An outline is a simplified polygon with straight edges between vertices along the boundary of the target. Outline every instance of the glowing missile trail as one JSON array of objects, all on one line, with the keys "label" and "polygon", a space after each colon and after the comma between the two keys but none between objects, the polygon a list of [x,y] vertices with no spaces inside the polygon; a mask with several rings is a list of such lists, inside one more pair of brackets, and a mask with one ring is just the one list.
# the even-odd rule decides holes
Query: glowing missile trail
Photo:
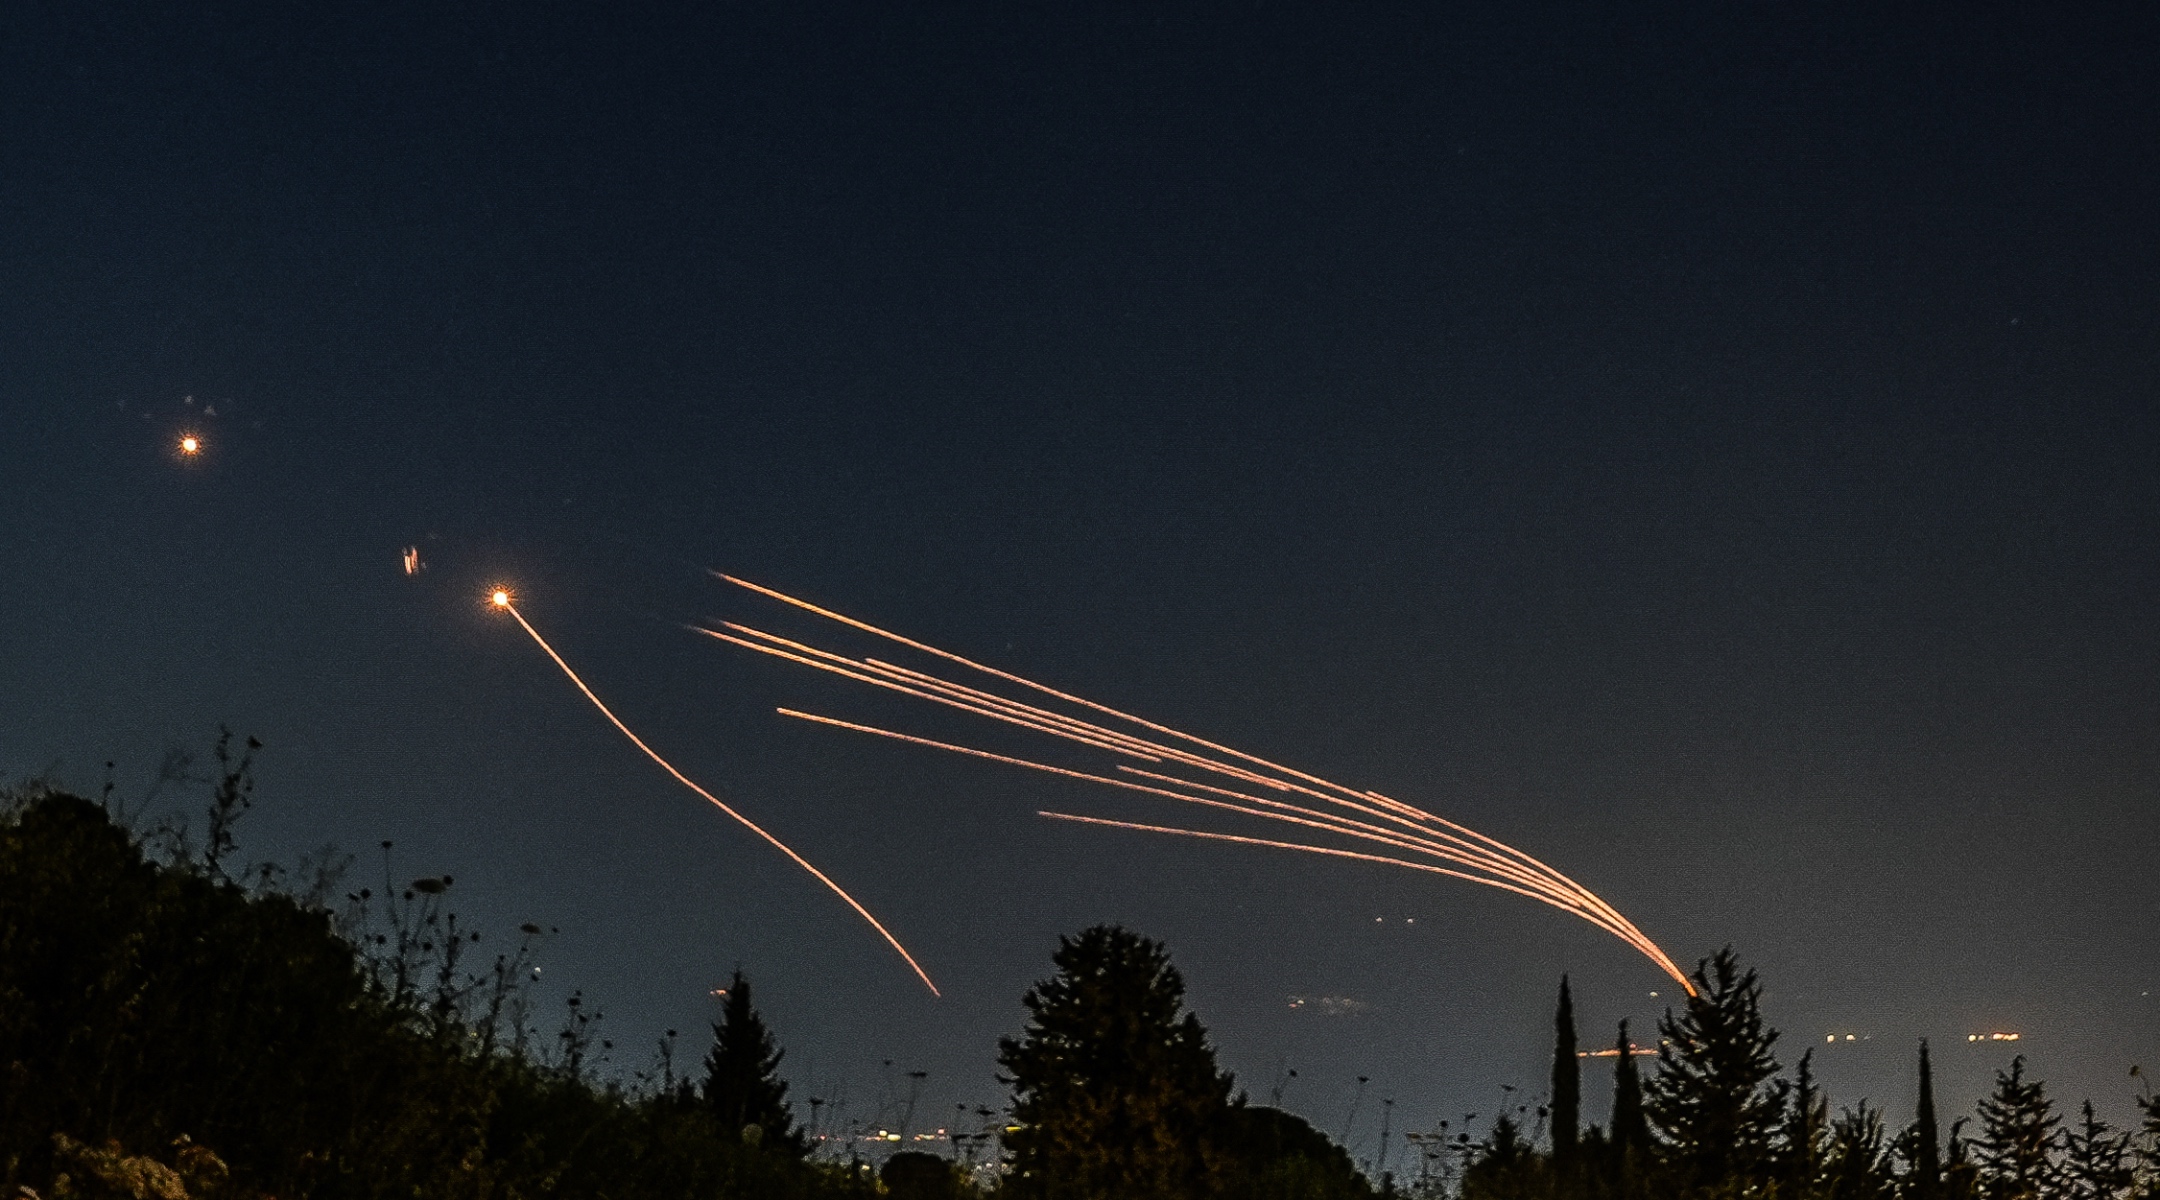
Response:
[{"label": "glowing missile trail", "polygon": [[896,951],[934,996],[941,994],[926,972],[899,940],[848,892],[786,844],[692,780],[656,752],[620,720],[517,609],[507,589],[497,589],[489,596],[491,605],[509,614],[589,701],[631,743],[678,782],[774,847],[840,898],[861,917]]},{"label": "glowing missile trail", "polygon": [[1496,881],[1418,862],[1322,846],[1069,814],[1039,809],[1037,815],[1050,819],[1107,827],[1298,851],[1394,866],[1433,873],[1505,890],[1569,912],[1576,913],[1546,892],[1521,889]]},{"label": "glowing missile trail", "polygon": [[[1483,859],[1426,839],[1400,834],[1376,826],[1303,807],[1144,771],[1121,768],[1141,777],[1246,801],[1256,808],[1030,760],[782,707],[777,710],[780,715],[1103,785],[1347,835],[1412,850],[1498,874],[1530,888],[1551,892],[1550,884],[1525,872],[1505,872]],[[1560,906],[1627,940],[1626,931],[1613,927],[1604,916],[1566,893],[1557,893]]]},{"label": "glowing missile trail", "polygon": [[[1693,994],[1692,984],[1664,952],[1606,901],[1553,867],[1503,842],[1376,791],[1360,791],[998,669],[757,584],[714,571],[720,579],[787,605],[1176,741],[1237,760],[1241,765],[876,658],[851,658],[728,621],[721,630],[697,629],[717,639],[840,676],[1121,756],[1220,775],[1249,787],[1295,794],[1400,828],[1384,828],[1362,820],[1125,765],[1119,771],[1169,786],[1153,786],[789,710],[790,716],[1232,812],[1308,827],[1402,849],[1483,873],[1476,875],[1406,860],[1318,846],[1053,814],[1060,819],[1289,849],[1410,867],[1516,892],[1583,918],[1637,950]],[[1197,791],[1243,803],[1230,803],[1191,793]]]},{"label": "glowing missile trail", "polygon": [[[1353,789],[1086,699],[915,640],[773,589],[716,571],[713,575],[727,582],[800,609],[969,668],[1199,746],[1259,765],[1358,800],[1376,800],[1407,815],[1458,828],[1462,828],[1400,801]],[[1517,850],[1480,835],[1474,835],[1554,878],[1555,882],[1579,891],[1585,899],[1603,906],[1603,902],[1568,878]],[[1280,789],[1307,790],[1296,785],[1268,779],[1221,764],[1194,759],[1195,764]],[[1686,984],[1679,970],[1668,961],[1659,964]],[[729,628],[743,629],[730,623]]]},{"label": "glowing missile trail", "polygon": [[[1295,784],[1289,784],[1104,727],[874,659],[851,659],[729,621],[722,627],[760,639],[763,645],[713,630],[689,627],[722,641],[880,687],[1117,752],[1159,762],[1157,754],[1269,788],[1299,793],[1413,829],[1421,852],[1493,872],[1531,886],[1554,890],[1570,902],[1565,906],[1654,958],[1658,951],[1597,897],[1532,858],[1527,868],[1460,837],[1414,823],[1395,812],[1376,809]],[[1116,781],[903,734],[782,710],[785,714],[944,749],[1119,786]],[[1310,809],[1121,766],[1121,770],[1292,812],[1322,816]],[[1404,843],[1376,836],[1374,827],[1355,821],[1331,829],[1396,846]],[[895,678],[945,692],[946,696],[929,696],[918,688],[891,682]],[[1376,797],[1394,810],[1420,811],[1398,802]],[[1501,843],[1501,850],[1526,858]],[[1191,796],[1157,792],[1192,801]],[[1280,819],[1275,813],[1253,814]]]},{"label": "glowing missile trail", "polygon": [[[1286,811],[1269,811],[1043,763],[783,707],[776,710],[784,716],[1113,787],[1352,836],[1433,855],[1465,865],[1488,869],[1482,862],[1453,851],[1364,824],[1293,805],[1286,805],[1221,789],[1208,789]],[[1564,895],[1546,901],[1609,929],[1598,914]],[[1549,896],[1551,892],[1539,881],[1525,878],[1522,884]],[[1148,775],[1169,783],[1200,787],[1169,777]],[[1482,877],[1460,876],[1478,882],[1492,883]]]}]

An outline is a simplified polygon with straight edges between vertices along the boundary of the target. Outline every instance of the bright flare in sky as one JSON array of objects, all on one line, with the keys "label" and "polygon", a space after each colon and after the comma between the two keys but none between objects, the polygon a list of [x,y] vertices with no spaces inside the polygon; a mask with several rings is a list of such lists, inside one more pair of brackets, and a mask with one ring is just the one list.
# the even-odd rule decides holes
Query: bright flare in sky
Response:
[{"label": "bright flare in sky", "polygon": [[191,456],[199,454],[202,448],[202,443],[196,435],[188,434],[179,439],[178,448],[181,454]]}]

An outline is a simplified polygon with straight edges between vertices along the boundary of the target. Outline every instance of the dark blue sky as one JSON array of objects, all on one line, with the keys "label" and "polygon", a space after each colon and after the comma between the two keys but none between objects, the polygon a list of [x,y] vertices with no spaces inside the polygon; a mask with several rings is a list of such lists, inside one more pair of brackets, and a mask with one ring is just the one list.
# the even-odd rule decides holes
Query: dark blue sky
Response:
[{"label": "dark blue sky", "polygon": [[[1731,942],[1764,971],[1792,1052],[1836,1029],[1875,1038],[1817,1056],[1837,1098],[1909,1105],[1908,1050],[1929,1035],[1961,1103],[2009,1053],[1963,1045],[1974,1029],[2019,1028],[2037,1074],[2121,1108],[2130,1062],[2160,1066],[2155,849],[2160,833],[2160,243],[2160,23],[2151,7],[1744,4],[1077,8],[695,7],[634,17],[580,8],[16,6],[0,30],[0,416],[13,448],[0,498],[0,769],[94,787],[107,758],[140,790],[167,745],[204,745],[220,720],[266,741],[258,853],[397,840],[399,874],[446,872],[485,921],[559,924],[547,976],[599,998],[624,1044],[703,1024],[703,992],[741,962],[788,1045],[797,1088],[873,1113],[883,1061],[930,1072],[918,1125],[998,1094],[989,1057],[1060,932],[1115,919],[1169,940],[1229,1061],[1259,1094],[1294,1066],[1286,1103],[1341,1133],[1353,1082],[1398,1098],[1398,1127],[1492,1106],[1500,1083],[1536,1086],[1555,977],[1573,970],[1588,1037],[1661,1010],[1660,977],[1616,942],[1509,897],[1352,866],[1043,824],[1036,806],[1147,817],[1146,804],[778,721],[778,703],[903,720],[873,700],[683,634],[681,620],[770,615],[702,574],[721,567],[1321,773],[1403,795],[1529,849],[1602,891],[1685,962]],[[641,760],[476,595],[497,578],[642,733],[861,894],[947,988],[935,1003],[835,901]],[[1371,1007],[1347,1018],[1289,1009],[1289,995],[1348,995]],[[211,448],[189,465],[168,452],[184,425]]]}]

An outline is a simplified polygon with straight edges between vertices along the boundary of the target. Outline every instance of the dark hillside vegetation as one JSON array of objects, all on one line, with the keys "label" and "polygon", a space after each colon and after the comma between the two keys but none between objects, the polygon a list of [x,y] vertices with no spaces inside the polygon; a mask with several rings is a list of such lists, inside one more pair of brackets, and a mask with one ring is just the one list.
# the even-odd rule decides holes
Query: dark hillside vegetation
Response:
[{"label": "dark hillside vegetation", "polygon": [[97,803],[60,792],[16,795],[0,823],[0,1179],[6,1194],[333,1197],[804,1197],[864,1194],[870,1185],[839,1169],[804,1162],[796,1148],[751,1146],[682,1083],[636,1093],[592,1079],[583,1067],[591,1026],[577,1011],[542,1057],[512,987],[521,963],[513,952],[475,973],[461,967],[476,941],[439,908],[445,881],[423,881],[403,899],[353,895],[374,934],[348,939],[328,909],[266,885],[246,888],[224,874],[218,828],[206,850],[189,853],[180,839],[162,859]]}]

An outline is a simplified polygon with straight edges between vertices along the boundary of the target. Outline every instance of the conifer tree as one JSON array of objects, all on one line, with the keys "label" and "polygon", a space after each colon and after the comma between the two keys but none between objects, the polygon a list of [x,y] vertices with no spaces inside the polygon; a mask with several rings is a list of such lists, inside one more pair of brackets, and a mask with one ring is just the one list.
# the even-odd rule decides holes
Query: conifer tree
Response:
[{"label": "conifer tree", "polygon": [[1563,974],[1555,1016],[1555,1044],[1552,1068],[1550,1106],[1552,1151],[1556,1164],[1564,1166],[1574,1161],[1578,1147],[1580,1124],[1580,1074],[1576,1032],[1568,977]]},{"label": "conifer tree", "polygon": [[1502,1112],[1496,1120],[1489,1136],[1473,1153],[1462,1180],[1461,1200],[1548,1200],[1567,1193],[1557,1187],[1550,1165],[1523,1136],[1521,1129],[1510,1114]]},{"label": "conifer tree", "polygon": [[1611,1119],[1612,1141],[1616,1154],[1623,1158],[1633,1156],[1639,1159],[1647,1156],[1651,1145],[1650,1134],[1644,1113],[1640,1078],[1626,1019],[1619,1023],[1616,1047],[1615,1088]]},{"label": "conifer tree", "polygon": [[2024,1057],[2018,1056],[2007,1073],[1998,1070],[1994,1092],[1978,1104],[1983,1131],[1975,1144],[1977,1177],[1984,1200],[2049,1200],[2057,1180],[2058,1117],[2041,1081],[2024,1079]]},{"label": "conifer tree", "polygon": [[1828,1200],[1890,1200],[1895,1194],[1896,1179],[1891,1167],[1880,1110],[1862,1101],[1858,1107],[1843,1110],[1829,1130],[1820,1194]]},{"label": "conifer tree", "polygon": [[2083,1102],[2081,1120],[2063,1138],[2062,1200],[2121,1200],[2129,1194],[2136,1181],[2130,1133],[2114,1130],[2108,1123],[2097,1119],[2091,1101]]},{"label": "conifer tree", "polygon": [[1967,1119],[1962,1117],[1953,1122],[1945,1143],[1941,1190],[1942,1200],[1976,1200],[1981,1195],[1977,1165],[1971,1158],[1972,1142],[1961,1134]]},{"label": "conifer tree", "polygon": [[1905,1156],[1909,1165],[1905,1189],[1909,1200],[1940,1200],[1943,1168],[1933,1093],[1929,1045],[1923,1038],[1919,1051],[1919,1084],[1915,1120],[1908,1133],[1905,1146]]},{"label": "conifer tree", "polygon": [[1771,1083],[1778,1066],[1771,1049],[1778,1034],[1764,1023],[1760,1010],[1760,984],[1754,970],[1743,971],[1729,946],[1701,965],[1693,974],[1695,992],[1677,1018],[1669,1011],[1660,1022],[1661,1043],[1658,1070],[1645,1087],[1645,1112],[1661,1136],[1663,1155],[1682,1189],[1725,1189],[1744,1193],[1770,1183],[1784,1094]]},{"label": "conifer tree", "polygon": [[721,1019],[713,1024],[715,1042],[707,1058],[702,1100],[726,1131],[738,1131],[768,1147],[799,1155],[808,1148],[786,1102],[787,1085],[776,1073],[784,1055],[752,1002],[751,984],[739,969],[735,970],[726,993]]},{"label": "conifer tree", "polygon": [[1012,1169],[1004,1186],[1007,1194],[1034,1200],[1173,1200],[1205,1194],[1211,1183],[1215,1134],[1229,1108],[1230,1077],[1221,1071],[1198,1017],[1183,1010],[1184,984],[1162,944],[1116,926],[1099,926],[1060,940],[1054,977],[1037,983],[1023,998],[1031,1016],[1023,1037],[1000,1039],[998,1060],[1014,1090],[1015,1130],[1004,1139]]},{"label": "conifer tree", "polygon": [[2141,1200],[2160,1200],[2160,1093],[2154,1093],[2148,1084],[2145,1094],[2136,1099],[2143,1113],[2143,1127],[2137,1150],[2140,1172],[2138,1195]]},{"label": "conifer tree", "polygon": [[1780,1147],[1781,1173],[1792,1195],[1805,1195],[1823,1175],[1826,1136],[1828,1132],[1828,1103],[1815,1083],[1812,1073],[1812,1049],[1803,1054],[1796,1067],[1796,1079],[1787,1113]]}]

